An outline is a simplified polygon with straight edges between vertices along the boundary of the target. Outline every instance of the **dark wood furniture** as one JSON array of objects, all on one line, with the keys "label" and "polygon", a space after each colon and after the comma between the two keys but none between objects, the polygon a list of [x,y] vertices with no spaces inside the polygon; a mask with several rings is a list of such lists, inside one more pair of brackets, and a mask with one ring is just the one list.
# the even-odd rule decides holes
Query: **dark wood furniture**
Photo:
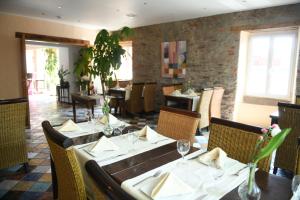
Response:
[{"label": "dark wood furniture", "polygon": [[271,125],[276,124],[278,124],[279,112],[277,111],[275,111],[270,114],[271,121]]},{"label": "dark wood furniture", "polygon": [[[173,107],[186,109],[192,111],[193,103],[193,99],[191,98],[183,97],[179,96],[165,95],[164,98],[165,96],[164,100],[165,99],[164,105],[167,106]],[[170,103],[172,102],[174,103],[175,101],[174,107],[171,103],[171,105],[169,105],[169,101]]]},{"label": "dark wood furniture", "polygon": [[[109,165],[103,166],[103,169],[112,176],[115,181],[120,184],[125,180],[133,178],[153,169],[180,158],[180,156],[176,149],[176,143],[172,143],[160,147],[137,155],[114,163]],[[291,188],[291,180],[282,177],[278,177],[263,171],[258,171],[256,174],[256,180],[258,184],[262,191],[262,200],[281,200],[290,199],[292,195]],[[232,191],[223,197],[222,199],[227,200],[236,200],[240,199],[237,192],[237,188]],[[196,149],[194,148],[190,151],[195,151]]]},{"label": "dark wood furniture", "polygon": [[73,113],[73,118],[75,123],[76,121],[76,102],[80,104],[84,105],[88,108],[86,109],[91,109],[93,115],[94,113],[94,105],[96,105],[96,99],[94,98],[92,98],[88,96],[83,96],[77,93],[72,93],[74,94],[71,94],[72,101]]},{"label": "dark wood furniture", "polygon": [[112,97],[110,103],[110,107],[115,109],[114,110],[116,115],[119,108],[119,113],[123,115],[125,112],[125,98],[126,92],[125,88],[110,88],[108,91],[108,95]]},{"label": "dark wood furniture", "polygon": [[68,85],[57,85],[56,87],[58,99],[58,102],[65,103],[69,103],[69,90],[70,86]]}]

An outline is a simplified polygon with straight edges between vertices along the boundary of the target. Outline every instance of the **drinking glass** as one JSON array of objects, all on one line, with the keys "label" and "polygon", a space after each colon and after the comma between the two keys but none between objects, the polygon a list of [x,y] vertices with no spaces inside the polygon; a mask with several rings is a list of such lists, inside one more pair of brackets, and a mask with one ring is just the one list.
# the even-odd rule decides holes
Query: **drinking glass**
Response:
[{"label": "drinking glass", "polygon": [[122,135],[122,131],[118,128],[114,128],[113,133],[115,136],[119,136]]},{"label": "drinking glass", "polygon": [[[292,184],[292,191],[294,195],[296,195],[294,194],[300,195],[300,187],[299,189],[300,179],[300,175],[296,175],[293,177]],[[297,191],[298,189],[299,191]]]},{"label": "drinking glass", "polygon": [[184,160],[184,156],[189,152],[190,148],[190,141],[183,139],[179,140],[177,142],[177,150],[179,154],[181,154],[183,162]]},{"label": "drinking glass", "polygon": [[128,132],[127,136],[129,141],[132,145],[133,149],[132,147],[133,151],[134,149],[135,144],[138,140],[138,136],[135,129],[129,129]]}]

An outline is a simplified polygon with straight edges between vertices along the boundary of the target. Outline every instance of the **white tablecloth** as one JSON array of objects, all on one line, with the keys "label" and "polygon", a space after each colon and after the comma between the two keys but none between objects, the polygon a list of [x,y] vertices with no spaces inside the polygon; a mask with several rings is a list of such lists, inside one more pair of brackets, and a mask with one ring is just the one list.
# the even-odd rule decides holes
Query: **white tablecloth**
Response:
[{"label": "white tablecloth", "polygon": [[[151,182],[155,181],[155,178],[151,178],[146,180],[134,187],[133,185],[143,179],[152,175],[157,171],[161,170],[163,174],[165,172],[169,172],[173,173],[188,185],[195,190],[194,192],[187,195],[182,195],[174,196],[166,198],[162,198],[159,200],[195,200],[199,199],[208,200],[214,200],[222,198],[226,194],[241,184],[248,176],[248,168],[242,171],[239,176],[233,175],[234,173],[238,171],[246,165],[227,157],[225,170],[221,170],[201,164],[197,159],[189,160],[185,163],[187,164],[178,163],[179,160],[174,161],[159,167],[134,178],[124,181],[121,186],[123,189],[134,197],[139,200],[150,200],[151,198],[144,194],[140,189]],[[203,152],[200,150],[187,156],[186,155],[186,159],[193,157],[193,156],[201,154]],[[220,174],[223,174],[220,178]]]},{"label": "white tablecloth", "polygon": [[[116,151],[110,151],[102,152],[98,155],[94,157],[85,151],[91,146],[85,146],[89,144],[78,145],[74,147],[76,155],[80,165],[86,187],[87,194],[90,199],[94,199],[92,189],[93,182],[89,177],[85,169],[85,163],[89,160],[95,160],[101,166],[110,164],[127,158],[156,148],[173,142],[176,140],[160,135],[155,141],[151,142],[143,140],[139,140],[133,145],[128,139],[127,135],[120,135],[122,136],[113,137],[109,139],[120,148]],[[94,144],[96,142],[91,142],[90,145]]]}]

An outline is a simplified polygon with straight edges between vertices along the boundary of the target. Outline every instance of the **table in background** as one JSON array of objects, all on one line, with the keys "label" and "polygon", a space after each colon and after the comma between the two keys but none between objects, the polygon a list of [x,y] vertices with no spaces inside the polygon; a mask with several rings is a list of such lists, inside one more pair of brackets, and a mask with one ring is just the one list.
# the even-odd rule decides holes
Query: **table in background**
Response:
[{"label": "table in background", "polygon": [[271,125],[276,124],[278,124],[279,112],[277,111],[275,111],[270,114],[271,121]]},{"label": "table in background", "polygon": [[[165,106],[168,106],[178,108],[186,109],[190,111],[196,111],[196,107],[198,106],[193,106],[195,99],[193,98],[197,98],[199,97],[191,97],[179,96],[169,95],[165,95]],[[174,105],[170,105],[168,104],[172,102],[173,102],[177,103]],[[200,99],[200,97],[198,98]]]},{"label": "table in background", "polygon": [[68,85],[57,85],[56,87],[58,99],[59,102],[65,103],[69,103],[69,90],[70,86]]},{"label": "table in background", "polygon": [[115,101],[113,106],[115,110],[115,114],[117,114],[117,110],[119,107],[120,111],[120,114],[123,115],[124,115],[125,111],[125,98],[126,92],[125,88],[110,88],[108,91],[108,95],[112,97],[111,102]]},{"label": "table in background", "polygon": [[88,108],[86,109],[91,109],[93,115],[94,113],[94,105],[96,105],[96,98],[93,98],[89,96],[84,96],[77,93],[72,93],[74,94],[71,94],[72,101],[73,113],[73,118],[75,123],[76,121],[76,102],[80,104],[84,105]]},{"label": "table in background", "polygon": [[[129,179],[136,177],[149,171],[156,168],[180,158],[180,156],[177,151],[176,143],[172,143],[160,147],[137,155],[102,167],[121,185],[121,183]],[[256,172],[256,181],[262,192],[261,200],[267,199],[272,200],[283,200],[290,199],[292,195],[291,188],[291,180],[283,177],[279,177],[260,170]],[[225,195],[222,199],[225,200],[236,200],[240,199],[238,195],[237,188]],[[195,152],[193,151],[199,150],[194,148],[190,151]]]}]

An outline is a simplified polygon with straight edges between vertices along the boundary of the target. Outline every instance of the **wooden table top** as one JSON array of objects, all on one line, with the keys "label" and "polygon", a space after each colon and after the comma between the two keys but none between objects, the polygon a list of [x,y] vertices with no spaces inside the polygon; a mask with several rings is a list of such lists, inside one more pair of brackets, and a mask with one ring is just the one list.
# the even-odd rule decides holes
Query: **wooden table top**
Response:
[{"label": "wooden table top", "polygon": [[[178,153],[176,146],[176,142],[145,152],[137,155],[102,167],[120,184],[124,181],[135,177],[160,166],[175,160],[181,157]],[[279,177],[260,170],[256,172],[256,180],[258,184],[262,191],[262,195],[261,199],[280,200],[290,199],[292,195],[291,188],[291,180],[283,177]],[[238,200],[239,198],[237,188],[232,191],[223,197],[222,200]],[[190,152],[191,153],[197,150],[199,150],[193,147]]]}]

